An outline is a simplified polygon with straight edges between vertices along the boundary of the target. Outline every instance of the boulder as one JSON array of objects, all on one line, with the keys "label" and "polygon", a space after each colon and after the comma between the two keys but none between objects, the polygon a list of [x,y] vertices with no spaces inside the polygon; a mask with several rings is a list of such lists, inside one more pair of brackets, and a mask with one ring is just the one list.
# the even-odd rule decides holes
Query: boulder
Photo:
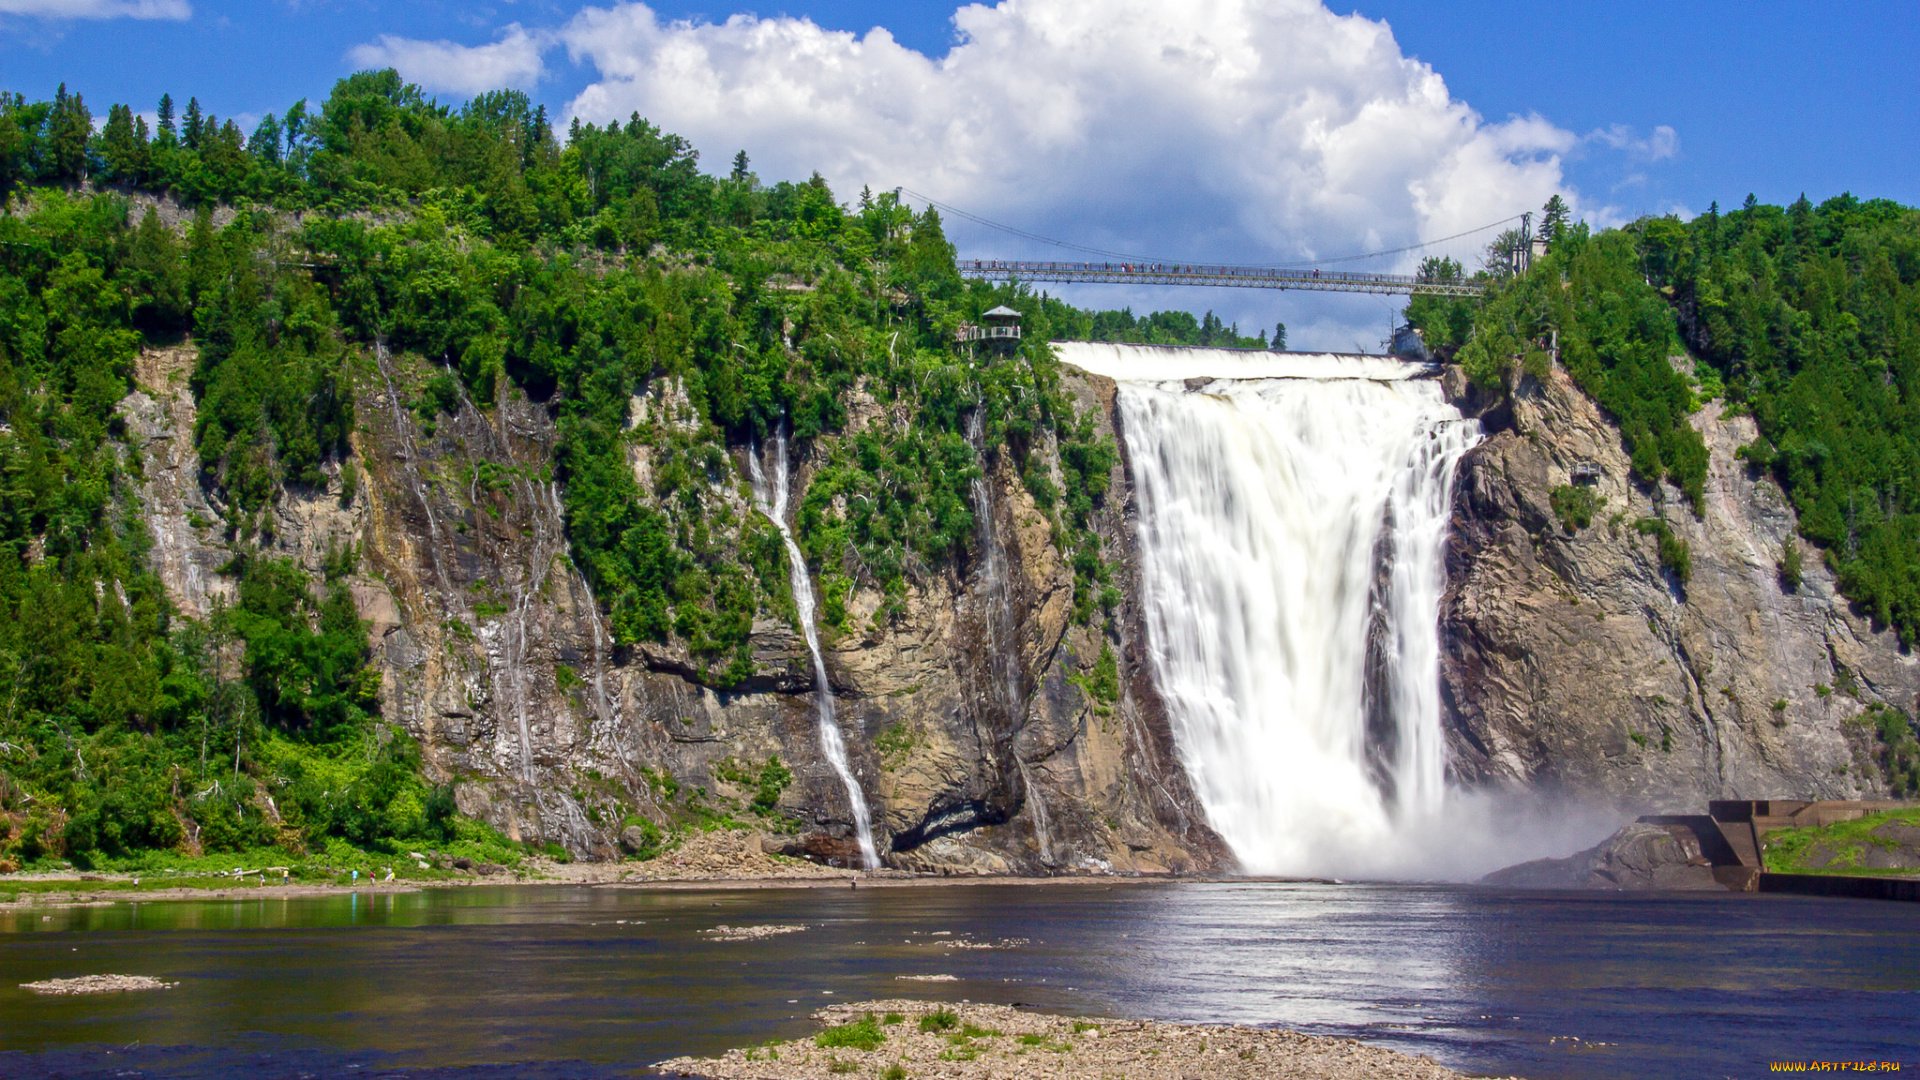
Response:
[{"label": "boulder", "polygon": [[1691,831],[1683,827],[1636,823],[1627,825],[1595,847],[1566,858],[1536,860],[1496,871],[1481,880],[1485,884],[1519,888],[1642,890],[1691,890],[1722,889]]}]

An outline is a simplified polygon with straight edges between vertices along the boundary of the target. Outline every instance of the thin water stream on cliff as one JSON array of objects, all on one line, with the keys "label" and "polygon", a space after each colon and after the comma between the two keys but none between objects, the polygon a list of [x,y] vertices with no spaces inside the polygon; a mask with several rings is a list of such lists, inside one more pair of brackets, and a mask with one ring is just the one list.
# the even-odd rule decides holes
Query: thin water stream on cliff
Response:
[{"label": "thin water stream on cliff", "polygon": [[750,448],[748,455],[751,485],[757,508],[775,525],[782,538],[789,560],[791,585],[798,621],[811,656],[815,680],[815,703],[820,743],[824,756],[846,789],[864,869],[878,868],[879,860],[872,833],[871,814],[863,791],[850,766],[838,721],[835,699],[823,658],[815,617],[815,599],[805,559],[786,521],[789,492],[788,457],[784,430],[775,434],[775,484],[769,485],[760,464],[757,448]]},{"label": "thin water stream on cliff", "polygon": [[[835,1001],[905,997],[1021,1003],[1056,1012],[1261,1024],[1377,1042],[1467,1071],[1553,1080],[1763,1075],[1770,1060],[1907,1060],[1920,1019],[1920,905],[1738,894],[1551,894],[1479,888],[1256,882],[1107,881],[874,888],[691,890],[561,886],[477,887],[396,894],[188,901],[0,912],[0,1076],[147,1077],[269,1080],[461,1068],[460,1078],[633,1076],[650,1061],[808,1034],[810,1011]],[[76,998],[36,997],[17,983],[101,973],[148,975],[180,983],[172,990]],[[715,941],[716,925],[805,924],[805,931],[753,941]],[[951,974],[951,983],[901,980]]]}]

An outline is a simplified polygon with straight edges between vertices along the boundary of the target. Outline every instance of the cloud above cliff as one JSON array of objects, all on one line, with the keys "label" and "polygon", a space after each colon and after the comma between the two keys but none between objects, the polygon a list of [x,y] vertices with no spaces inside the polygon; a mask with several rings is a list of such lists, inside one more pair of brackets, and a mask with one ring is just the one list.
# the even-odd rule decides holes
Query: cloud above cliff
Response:
[{"label": "cloud above cliff", "polygon": [[[1102,249],[1156,257],[1234,262],[1302,262],[1399,247],[1450,236],[1541,206],[1557,190],[1567,194],[1561,160],[1590,146],[1657,157],[1662,143],[1618,131],[1584,139],[1535,115],[1490,121],[1456,98],[1432,67],[1404,55],[1386,23],[1336,13],[1313,0],[1008,0],[961,7],[952,15],[956,44],[937,59],[903,46],[881,27],[862,34],[825,29],[806,19],[736,15],[720,23],[668,21],[640,2],[587,7],[555,29],[511,29],[498,43],[476,47],[385,38],[356,52],[356,63],[389,63],[432,88],[470,92],[492,85],[534,83],[561,50],[593,78],[557,115],[601,124],[638,114],[691,139],[709,169],[720,169],[742,148],[768,182],[822,173],[840,198],[899,187],[1032,232]],[[1213,307],[1254,327],[1298,301],[1271,295],[1108,292],[1097,296],[1102,305]],[[1339,347],[1377,336],[1381,302],[1324,298],[1309,309]],[[965,255],[1074,258],[1078,255],[948,219]],[[1474,264],[1487,233],[1438,248]],[[1357,265],[1356,269],[1408,270],[1425,251]]]},{"label": "cloud above cliff", "polygon": [[583,10],[555,34],[570,56],[600,73],[565,110],[590,121],[623,120],[634,111],[692,139],[714,161],[744,147],[764,177],[798,177],[818,168],[841,194],[901,186],[1032,230],[1118,250],[1173,256],[1284,259],[1322,258],[1449,235],[1538,206],[1562,184],[1559,159],[1578,138],[1534,116],[1490,124],[1449,94],[1439,74],[1402,54],[1385,23],[1338,15],[1313,0],[1011,0],[996,7],[963,6],[952,17],[960,43],[938,60],[901,46],[882,28],[857,36],[797,19],[736,16],[719,25],[664,22],[642,3]]},{"label": "cloud above cliff", "polygon": [[149,20],[184,20],[191,17],[193,8],[186,0],[0,0],[0,15],[21,15],[57,19],[83,19],[92,20],[126,18]]},{"label": "cloud above cliff", "polygon": [[499,40],[489,45],[465,46],[445,40],[425,41],[382,35],[376,41],[352,48],[347,59],[358,68],[395,68],[406,78],[429,88],[472,95],[509,87],[524,89],[535,85],[544,72],[543,54],[550,46],[550,36],[531,33],[516,23],[504,29]]}]

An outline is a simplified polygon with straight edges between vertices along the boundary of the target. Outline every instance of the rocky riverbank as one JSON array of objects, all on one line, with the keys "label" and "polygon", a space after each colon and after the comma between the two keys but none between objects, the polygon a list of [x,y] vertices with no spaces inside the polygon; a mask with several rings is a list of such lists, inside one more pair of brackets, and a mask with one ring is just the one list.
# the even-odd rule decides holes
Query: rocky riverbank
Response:
[{"label": "rocky riverbank", "polygon": [[1094,1080],[1123,1076],[1140,1080],[1182,1080],[1186,1077],[1337,1080],[1387,1078],[1399,1080],[1440,1080],[1462,1076],[1424,1056],[1413,1056],[1351,1040],[1256,1028],[1050,1016],[1001,1005],[885,1000],[833,1006],[813,1014],[823,1030],[812,1038],[760,1047],[732,1050],[717,1058],[676,1058],[659,1066],[670,1074],[714,1080],[825,1080],[842,1075],[923,1080],[985,1080],[989,1077]]}]

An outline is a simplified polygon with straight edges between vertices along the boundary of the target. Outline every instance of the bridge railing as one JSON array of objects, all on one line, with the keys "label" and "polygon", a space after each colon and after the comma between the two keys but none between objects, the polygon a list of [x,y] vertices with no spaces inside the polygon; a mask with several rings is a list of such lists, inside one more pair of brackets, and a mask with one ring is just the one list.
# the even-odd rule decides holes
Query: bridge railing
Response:
[{"label": "bridge railing", "polygon": [[1007,261],[1003,260],[959,260],[955,266],[962,276],[990,280],[1015,280],[1037,283],[1107,283],[1260,288],[1407,295],[1477,296],[1486,290],[1483,282],[1433,282],[1414,276],[1306,269],[1285,269],[1180,263]]}]

